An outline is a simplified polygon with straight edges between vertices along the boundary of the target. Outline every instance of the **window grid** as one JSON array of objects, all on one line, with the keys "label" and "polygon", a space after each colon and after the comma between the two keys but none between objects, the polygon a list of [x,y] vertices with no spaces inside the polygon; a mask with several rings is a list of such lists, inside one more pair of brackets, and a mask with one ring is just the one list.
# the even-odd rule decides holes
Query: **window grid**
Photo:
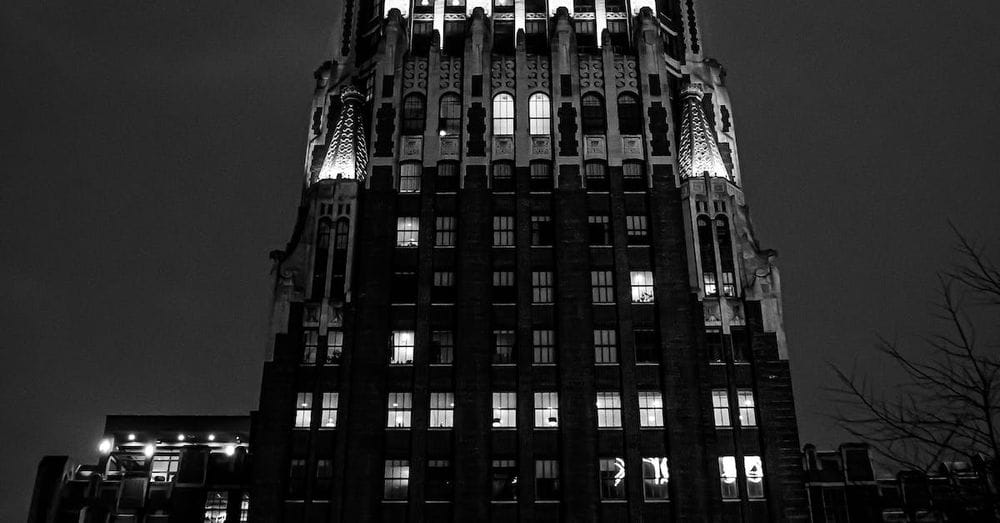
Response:
[{"label": "window grid", "polygon": [[664,427],[664,414],[662,396],[661,392],[657,391],[641,391],[638,393],[640,420],[640,427]]},{"label": "window grid", "polygon": [[337,424],[338,416],[339,396],[339,392],[324,392],[322,396],[320,424],[320,429],[331,429],[336,428]]},{"label": "window grid", "polygon": [[493,100],[493,135],[514,135],[514,101],[512,96],[507,93],[498,93]]},{"label": "window grid", "polygon": [[728,397],[728,393],[724,390],[717,389],[712,391],[712,395],[714,419],[716,427],[730,427],[731,424]]},{"label": "window grid", "polygon": [[592,298],[593,303],[614,303],[614,295],[612,271],[608,270],[591,271]]},{"label": "window grid", "polygon": [[599,465],[601,485],[601,497],[605,500],[610,500],[625,499],[625,482],[626,476],[624,459],[620,457],[612,458],[600,458]]},{"label": "window grid", "polygon": [[764,497],[764,489],[763,484],[764,474],[762,466],[762,461],[760,456],[749,455],[744,457],[744,470],[746,478],[746,485],[748,498],[757,499]]},{"label": "window grid", "polygon": [[616,392],[597,392],[597,404],[598,428],[621,428],[621,402],[620,393]]},{"label": "window grid", "polygon": [[448,216],[438,216],[435,221],[435,246],[440,247],[451,247],[455,246],[456,230],[455,218]]},{"label": "window grid", "polygon": [[419,192],[421,187],[422,165],[416,162],[404,162],[400,166],[399,192],[404,193],[414,193]]},{"label": "window grid", "polygon": [[327,335],[327,347],[325,364],[330,365],[335,365],[340,363],[343,355],[344,337],[343,331],[337,330],[328,330]]},{"label": "window grid", "polygon": [[650,303],[654,302],[654,293],[653,276],[651,271],[631,271],[630,275],[631,289],[631,298],[633,303]]},{"label": "window grid", "polygon": [[665,457],[644,457],[642,462],[643,476],[643,494],[645,500],[664,500],[669,499],[669,474],[668,459]]},{"label": "window grid", "polygon": [[721,493],[723,499],[738,499],[739,495],[737,481],[737,476],[736,461],[734,456],[720,456],[718,459],[719,464],[720,484]]},{"label": "window grid", "polygon": [[300,429],[307,429],[311,427],[312,411],[312,394],[305,392],[297,392],[296,405],[295,428]]},{"label": "window grid", "polygon": [[618,355],[616,334],[616,330],[606,329],[593,330],[594,347],[595,353],[595,362],[599,364],[613,364],[618,363]]},{"label": "window grid", "polygon": [[535,428],[554,428],[558,427],[559,405],[557,392],[534,392],[534,424]]},{"label": "window grid", "polygon": [[547,215],[535,215],[531,217],[531,246],[552,246],[554,241],[554,232],[551,217]]},{"label": "window grid", "polygon": [[308,365],[315,364],[317,360],[318,340],[319,335],[318,331],[312,330],[307,330],[303,332],[304,347],[302,363]]},{"label": "window grid", "polygon": [[550,135],[550,130],[551,107],[548,95],[541,93],[534,93],[529,99],[529,133],[536,136],[541,135]]},{"label": "window grid", "polygon": [[432,392],[430,395],[430,415],[429,428],[449,428],[453,427],[454,417],[454,394],[449,392]]},{"label": "window grid", "polygon": [[384,477],[384,489],[383,498],[386,500],[406,500],[408,496],[409,464],[409,460],[385,460]]},{"label": "window grid", "polygon": [[419,227],[419,218],[415,217],[399,217],[397,220],[397,238],[396,245],[399,247],[417,247],[418,243]]},{"label": "window grid", "polygon": [[550,271],[532,271],[532,303],[537,304],[548,304],[553,303],[553,273]]},{"label": "window grid", "polygon": [[590,246],[608,246],[612,244],[611,238],[610,217],[605,215],[593,215],[588,217],[588,238]]},{"label": "window grid", "polygon": [[207,494],[204,509],[204,521],[214,523],[226,521],[226,514],[228,502],[228,491],[209,491]]},{"label": "window grid", "polygon": [[514,220],[513,216],[493,216],[493,247],[506,247],[514,245]]},{"label": "window grid", "polygon": [[626,217],[626,232],[628,245],[649,245],[647,217],[642,215],[631,215]]},{"label": "window grid", "polygon": [[560,500],[559,465],[558,460],[535,460],[535,500],[550,501]]},{"label": "window grid", "polygon": [[554,330],[533,330],[532,334],[533,340],[533,364],[555,364],[555,355]]},{"label": "window grid", "polygon": [[431,356],[430,361],[431,364],[452,364],[454,355],[454,337],[452,331],[434,331],[432,334]]},{"label": "window grid", "polygon": [[512,392],[494,392],[492,395],[493,416],[492,425],[495,428],[512,428],[516,427],[516,393]]},{"label": "window grid", "polygon": [[390,364],[395,365],[410,365],[413,363],[414,341],[414,331],[393,331],[391,341],[391,349]]},{"label": "window grid", "polygon": [[440,100],[439,119],[439,131],[444,135],[457,135],[461,133],[462,105],[460,96],[453,93],[443,94]]},{"label": "window grid", "polygon": [[494,330],[494,353],[493,364],[512,364],[516,363],[516,338],[514,330]]},{"label": "window grid", "polygon": [[551,166],[548,162],[540,161],[530,163],[530,192],[551,192],[553,188],[553,180]]},{"label": "window grid", "polygon": [[387,428],[409,428],[411,425],[412,403],[412,394],[407,392],[392,392],[388,394],[387,424]]},{"label": "window grid", "polygon": [[494,192],[514,192],[515,188],[514,177],[514,168],[513,163],[506,161],[493,162],[491,169],[492,175],[492,182],[491,187]]},{"label": "window grid", "polygon": [[757,425],[754,396],[752,390],[746,389],[739,389],[737,392],[737,398],[739,410],[739,419],[741,427],[754,427]]}]

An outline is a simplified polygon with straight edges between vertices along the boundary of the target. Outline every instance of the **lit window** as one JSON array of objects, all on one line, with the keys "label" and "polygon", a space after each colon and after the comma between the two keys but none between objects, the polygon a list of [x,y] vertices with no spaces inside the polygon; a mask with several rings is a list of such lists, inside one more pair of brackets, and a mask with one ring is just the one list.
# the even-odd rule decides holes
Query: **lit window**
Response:
[{"label": "lit window", "polygon": [[322,398],[322,403],[320,423],[320,428],[330,429],[335,428],[337,424],[339,397],[339,392],[324,392]]},{"label": "lit window", "polygon": [[735,297],[736,293],[735,290],[735,286],[734,273],[730,272],[722,272],[722,284],[723,295],[727,297]]},{"label": "lit window", "polygon": [[618,98],[618,113],[619,133],[626,135],[642,134],[642,126],[643,120],[641,107],[638,99],[634,94],[626,93],[621,93]]},{"label": "lit window", "polygon": [[657,391],[641,391],[638,393],[640,420],[640,427],[664,427],[662,394]]},{"label": "lit window", "polygon": [[399,191],[405,193],[415,193],[420,191],[421,183],[422,167],[419,163],[413,162],[405,162],[400,165],[400,172]]},{"label": "lit window", "polygon": [[583,134],[604,134],[606,131],[606,113],[603,100],[599,95],[592,93],[586,93],[581,100],[581,122]]},{"label": "lit window", "polygon": [[535,500],[556,501],[560,499],[559,464],[558,460],[535,460]]},{"label": "lit window", "polygon": [[449,428],[453,426],[454,404],[454,394],[449,392],[432,392],[430,395],[430,415],[429,428]]},{"label": "lit window", "polygon": [[668,459],[665,457],[645,457],[642,464],[643,472],[643,491],[645,500],[664,500],[669,499],[669,476]]},{"label": "lit window", "polygon": [[762,467],[762,461],[760,456],[744,456],[744,466],[747,485],[747,494],[749,498],[764,498],[764,493],[763,481],[764,475]]},{"label": "lit window", "polygon": [[534,422],[535,428],[553,428],[558,427],[558,392],[534,392]]},{"label": "lit window", "polygon": [[514,246],[514,216],[493,216],[493,247],[499,247]]},{"label": "lit window", "polygon": [[425,115],[425,102],[423,96],[416,94],[409,94],[404,98],[402,114],[402,134],[409,135],[422,135],[426,126]]},{"label": "lit window", "polygon": [[516,460],[504,459],[492,460],[491,467],[491,471],[492,501],[513,501],[517,499],[517,487],[518,483],[517,472],[517,465]]},{"label": "lit window", "polygon": [[616,457],[614,458],[601,458],[599,462],[601,489],[601,498],[606,500],[625,499],[625,482],[626,476],[624,458]]},{"label": "lit window", "polygon": [[451,93],[447,93],[441,97],[439,115],[439,131],[444,135],[459,135],[461,128],[461,118],[462,106],[461,99],[457,94]]},{"label": "lit window", "polygon": [[620,394],[617,392],[598,392],[596,401],[598,421],[598,427],[605,428],[621,428],[621,405]]},{"label": "lit window", "polygon": [[438,216],[435,221],[435,246],[440,247],[450,247],[455,246],[456,227],[455,222],[455,218],[450,216]]},{"label": "lit window", "polygon": [[411,425],[412,393],[393,392],[388,394],[387,428],[409,428]]},{"label": "lit window", "polygon": [[718,291],[716,276],[714,272],[704,272],[703,275],[705,290],[706,295],[712,296],[717,295]]},{"label": "lit window", "polygon": [[549,246],[553,245],[554,239],[554,232],[551,217],[547,215],[533,215],[531,218],[531,242],[532,246]]},{"label": "lit window", "polygon": [[454,339],[452,331],[434,331],[432,334],[431,345],[430,364],[451,364],[453,361],[454,345]]},{"label": "lit window", "polygon": [[629,245],[649,245],[647,221],[646,216],[639,215],[637,216],[626,216],[626,229],[627,241]]},{"label": "lit window", "polygon": [[516,427],[516,393],[512,392],[494,392],[492,395],[493,415],[492,426],[495,428],[512,428]]},{"label": "lit window", "polygon": [[712,391],[712,395],[714,419],[716,427],[730,427],[731,425],[729,408],[728,395],[727,391],[718,389]]},{"label": "lit window", "polygon": [[551,330],[533,330],[533,364],[551,364],[555,363],[555,355],[554,332]]},{"label": "lit window", "polygon": [[611,245],[611,235],[610,220],[608,216],[604,215],[588,216],[588,241],[591,246],[604,246]]},{"label": "lit window", "polygon": [[551,109],[549,97],[542,93],[534,93],[529,99],[529,133],[532,135],[550,135],[550,114]]},{"label": "lit window", "polygon": [[612,271],[605,270],[603,271],[591,271],[592,299],[593,303],[614,303],[614,291],[613,286]]},{"label": "lit window", "polygon": [[496,330],[494,333],[494,353],[493,364],[512,364],[516,363],[516,338],[513,330]]},{"label": "lit window", "polygon": [[249,521],[249,493],[243,493],[242,496],[240,508],[240,517],[239,521],[242,523],[245,523]]},{"label": "lit window", "polygon": [[408,497],[408,485],[410,469],[408,460],[386,460],[384,471],[384,489],[383,498],[386,500],[406,500]]},{"label": "lit window", "polygon": [[312,404],[312,394],[305,392],[298,392],[296,400],[296,405],[295,428],[310,428],[311,424]]},{"label": "lit window", "polygon": [[493,135],[512,135],[514,132],[514,101],[512,95],[505,93],[500,93],[495,96],[493,100]]},{"label": "lit window", "polygon": [[737,394],[739,413],[740,425],[744,427],[753,427],[757,425],[754,397],[752,390],[744,389],[738,389]]},{"label": "lit window", "polygon": [[399,217],[397,220],[397,238],[396,245],[399,247],[415,247],[418,245],[419,223],[419,218],[415,217]]},{"label": "lit window", "polygon": [[408,365],[413,363],[414,339],[414,331],[393,331],[392,336],[392,342],[390,364],[397,365]]},{"label": "lit window", "polygon": [[718,459],[719,464],[720,484],[722,499],[737,499],[739,495],[737,483],[737,475],[736,460],[734,456],[720,456]]},{"label": "lit window", "polygon": [[438,460],[432,459],[427,461],[427,469],[425,481],[425,491],[426,499],[432,501],[447,501],[452,499],[453,474],[450,460]]},{"label": "lit window", "polygon": [[599,364],[613,364],[618,362],[617,356],[618,352],[617,348],[616,331],[614,330],[602,329],[593,331],[595,358],[595,362]]},{"label": "lit window", "polygon": [[156,453],[153,457],[151,467],[151,481],[156,482],[172,482],[179,468],[180,456],[177,454]]},{"label": "lit window", "polygon": [[316,480],[312,495],[313,499],[329,499],[332,493],[333,473],[333,461],[329,459],[320,459],[316,461],[316,472],[315,470]]},{"label": "lit window", "polygon": [[304,349],[302,363],[309,365],[316,363],[318,346],[318,338],[319,336],[318,331],[312,330],[307,330],[303,332],[303,337]]},{"label": "lit window", "polygon": [[343,339],[344,332],[337,330],[329,330],[327,334],[327,350],[325,363],[332,365],[339,364],[342,358],[344,338]]},{"label": "lit window", "polygon": [[207,494],[204,509],[204,523],[223,523],[226,521],[228,500],[228,492],[224,491],[209,491]]},{"label": "lit window", "polygon": [[652,303],[654,299],[653,277],[651,271],[631,271],[630,277],[631,283],[631,294],[633,303]]},{"label": "lit window", "polygon": [[531,192],[551,192],[553,188],[553,180],[551,167],[550,163],[543,161],[538,161],[530,163],[530,174],[529,187]]},{"label": "lit window", "polygon": [[532,303],[537,304],[547,304],[553,302],[553,273],[550,271],[532,271]]}]

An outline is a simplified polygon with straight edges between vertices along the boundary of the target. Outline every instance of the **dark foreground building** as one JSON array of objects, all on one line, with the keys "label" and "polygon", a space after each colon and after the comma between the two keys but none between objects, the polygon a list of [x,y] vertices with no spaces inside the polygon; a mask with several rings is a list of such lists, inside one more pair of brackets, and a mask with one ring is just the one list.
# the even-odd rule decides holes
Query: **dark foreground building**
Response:
[{"label": "dark foreground building", "polygon": [[253,416],[251,522],[532,522],[803,521],[808,519],[774,252],[759,249],[749,219],[735,137],[735,122],[721,66],[703,56],[693,0],[388,0],[335,2],[334,57],[317,71],[298,219],[286,249],[274,252],[273,345],[266,357],[259,410]]}]

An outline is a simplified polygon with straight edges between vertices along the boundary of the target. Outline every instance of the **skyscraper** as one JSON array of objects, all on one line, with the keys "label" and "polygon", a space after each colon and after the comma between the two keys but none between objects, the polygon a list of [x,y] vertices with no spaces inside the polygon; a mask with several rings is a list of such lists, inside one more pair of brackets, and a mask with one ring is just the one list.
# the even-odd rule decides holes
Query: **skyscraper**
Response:
[{"label": "skyscraper", "polygon": [[693,0],[345,0],[335,4],[334,57],[318,70],[304,164],[302,201],[290,242],[274,258],[273,346],[265,363],[259,411],[253,416],[251,521],[505,521],[801,521],[807,517],[774,251],[760,249],[749,221],[731,106],[721,65],[703,56]]}]

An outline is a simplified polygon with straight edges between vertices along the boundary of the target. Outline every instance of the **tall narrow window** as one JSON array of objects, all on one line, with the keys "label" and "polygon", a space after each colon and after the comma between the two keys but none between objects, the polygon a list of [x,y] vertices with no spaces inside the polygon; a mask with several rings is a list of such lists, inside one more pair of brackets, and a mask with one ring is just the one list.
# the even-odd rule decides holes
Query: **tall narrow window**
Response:
[{"label": "tall narrow window", "polygon": [[228,500],[228,491],[209,491],[207,494],[204,509],[204,521],[214,523],[222,523],[226,520]]},{"label": "tall narrow window", "polygon": [[747,491],[748,497],[752,499],[764,497],[764,488],[763,484],[764,474],[762,466],[762,461],[760,456],[744,456],[744,466],[747,485]]},{"label": "tall narrow window", "polygon": [[718,282],[716,276],[716,265],[715,246],[713,240],[713,235],[712,226],[708,218],[700,215],[697,219],[698,240],[701,262],[701,266],[703,278],[704,290],[706,296],[718,296]]},{"label": "tall narrow window", "polygon": [[[626,20],[621,19],[619,20],[608,20],[607,24],[607,28],[610,34],[611,45],[615,48],[617,53],[625,54],[629,47],[629,33]],[[612,9],[610,4],[607,7],[609,11]]]},{"label": "tall narrow window", "polygon": [[492,190],[495,192],[515,192],[514,169],[513,163],[506,161],[500,161],[492,163]]},{"label": "tall narrow window", "polygon": [[633,303],[652,303],[654,300],[654,289],[652,271],[631,271],[630,275],[631,285],[631,295]]},{"label": "tall narrow window", "polygon": [[588,241],[590,246],[607,246],[611,245],[611,237],[610,218],[606,215],[593,215],[588,217]]},{"label": "tall narrow window", "polygon": [[460,134],[461,128],[461,119],[462,105],[460,96],[453,93],[443,94],[440,100],[439,119],[439,130],[442,135],[456,135]]},{"label": "tall narrow window", "polygon": [[327,334],[327,343],[325,364],[330,365],[335,365],[340,364],[343,355],[344,335],[343,331],[330,329]]},{"label": "tall narrow window", "polygon": [[536,500],[545,501],[556,501],[560,499],[559,464],[558,460],[535,460],[535,496]]},{"label": "tall narrow window", "polygon": [[399,191],[402,193],[415,193],[420,191],[421,184],[422,166],[416,162],[405,162],[400,164],[400,170]]},{"label": "tall narrow window", "polygon": [[659,339],[656,331],[651,329],[634,329],[636,362],[640,364],[656,363],[660,363],[659,344]]},{"label": "tall narrow window", "polygon": [[616,337],[616,330],[603,329],[593,331],[595,358],[595,362],[599,364],[613,364],[618,362],[618,353]]},{"label": "tall narrow window", "polygon": [[[596,23],[594,19],[587,19],[577,18],[574,23],[578,48],[583,50],[596,48],[597,44]],[[593,11],[592,7],[589,11]]]},{"label": "tall narrow window", "polygon": [[669,476],[668,459],[665,457],[644,457],[642,466],[643,468],[643,492],[645,500],[664,500],[669,499]]},{"label": "tall narrow window", "polygon": [[397,237],[396,245],[399,247],[416,247],[418,244],[419,228],[419,218],[415,217],[399,217],[397,220]]},{"label": "tall narrow window", "polygon": [[435,246],[440,247],[451,247],[455,246],[456,232],[456,228],[455,217],[449,216],[437,216],[435,222]]},{"label": "tall narrow window", "polygon": [[393,392],[388,395],[387,428],[409,428],[411,425],[412,393]]},{"label": "tall narrow window", "polygon": [[408,484],[410,469],[408,460],[386,460],[384,471],[384,489],[383,498],[386,500],[406,500],[408,497]]},{"label": "tall narrow window", "polygon": [[436,331],[432,332],[430,362],[432,364],[452,364],[454,355],[454,337],[452,331],[448,330],[446,331]]},{"label": "tall narrow window", "polygon": [[414,331],[393,331],[391,341],[391,347],[390,364],[395,365],[409,365],[413,363],[414,340]]},{"label": "tall narrow window", "polygon": [[513,271],[495,271],[493,274],[493,288],[492,286],[493,302],[500,304],[512,304],[517,302],[517,296]]},{"label": "tall narrow window", "polygon": [[316,463],[316,480],[313,492],[313,499],[322,500],[329,499],[331,495],[333,475],[333,461],[329,459],[319,459]]},{"label": "tall narrow window", "polygon": [[516,460],[510,459],[494,459],[491,463],[491,472],[492,501],[513,501],[517,499],[517,487],[518,483],[517,472],[517,465]]},{"label": "tall narrow window", "polygon": [[593,303],[614,303],[614,293],[612,275],[612,271],[608,270],[591,271],[592,298]]},{"label": "tall narrow window", "polygon": [[427,57],[430,49],[432,38],[433,25],[432,21],[414,21],[412,25],[411,50],[414,56]]},{"label": "tall narrow window", "polygon": [[627,240],[629,245],[648,245],[649,241],[647,219],[645,215],[631,215],[626,217],[626,230]]},{"label": "tall narrow window", "polygon": [[718,389],[712,391],[712,395],[714,419],[716,427],[730,427],[731,425],[728,397],[727,391]]},{"label": "tall narrow window", "polygon": [[603,428],[621,428],[621,404],[620,393],[616,392],[598,392],[596,401],[598,421],[598,427]]},{"label": "tall narrow window", "polygon": [[[445,55],[452,56],[460,56],[464,53],[465,33],[465,26],[466,24],[464,20],[447,20],[444,25],[444,35],[442,47],[442,51]],[[451,7],[451,3],[446,3],[446,10]],[[464,7],[457,10],[464,13]]]},{"label": "tall narrow window", "polygon": [[739,498],[739,494],[737,482],[737,475],[736,460],[734,456],[720,456],[718,459],[719,464],[720,484],[721,493],[723,499],[735,499]]},{"label": "tall narrow window", "polygon": [[307,429],[311,427],[312,411],[312,393],[300,392],[297,394],[296,403],[295,428],[300,429]]},{"label": "tall narrow window", "polygon": [[493,364],[512,364],[516,363],[516,338],[513,330],[496,330],[494,333],[494,353]]},{"label": "tall narrow window", "polygon": [[658,391],[641,391],[638,393],[640,420],[640,427],[664,427],[662,394]]},{"label": "tall narrow window", "polygon": [[551,164],[545,161],[537,161],[530,164],[530,174],[529,187],[531,192],[551,192],[553,188],[553,180]]},{"label": "tall narrow window", "polygon": [[558,400],[558,392],[534,392],[534,424],[535,428],[553,428],[558,427],[558,417],[559,413]]},{"label": "tall narrow window", "polygon": [[529,133],[532,135],[550,135],[551,106],[548,95],[541,93],[534,93],[529,99]]},{"label": "tall narrow window", "polygon": [[454,284],[454,272],[450,271],[435,271],[433,274],[433,285],[431,291],[431,302],[440,304],[453,303],[456,301],[456,294]]},{"label": "tall narrow window", "polygon": [[320,429],[331,429],[336,428],[338,416],[339,396],[339,392],[324,392],[322,396],[322,400],[320,424]]},{"label": "tall narrow window", "polygon": [[249,493],[243,493],[240,506],[240,515],[239,519],[240,523],[247,523],[249,520]]},{"label": "tall narrow window", "polygon": [[607,166],[604,162],[590,161],[585,164],[585,178],[588,191],[597,192],[607,192],[610,188],[610,181],[608,175]]},{"label": "tall narrow window", "polygon": [[453,483],[453,472],[450,460],[438,460],[432,459],[427,461],[427,470],[425,484],[425,489],[426,499],[430,501],[447,501],[452,499]]},{"label": "tall narrow window", "polygon": [[493,216],[493,247],[508,247],[514,245],[514,216]]},{"label": "tall narrow window", "polygon": [[603,98],[594,93],[586,93],[581,100],[581,119],[582,129],[584,134],[604,134],[606,131],[606,113]]},{"label": "tall narrow window", "polygon": [[599,466],[601,486],[601,498],[607,500],[611,500],[624,499],[626,494],[625,483],[626,476],[624,459],[620,457],[602,458],[599,461]]},{"label": "tall narrow window", "polygon": [[753,391],[748,389],[738,389],[737,394],[739,413],[740,425],[744,427],[755,427],[757,424]]},{"label": "tall narrow window", "polygon": [[553,273],[550,271],[532,271],[532,303],[537,304],[548,304],[553,303]]},{"label": "tall narrow window", "polygon": [[439,162],[437,171],[437,175],[435,179],[435,190],[440,193],[454,192],[458,190],[459,186],[459,165],[455,162],[448,161],[446,162]]},{"label": "tall narrow window", "polygon": [[532,246],[552,246],[554,242],[554,229],[550,215],[533,215],[531,218],[531,242]]},{"label": "tall narrow window", "polygon": [[318,331],[314,330],[307,330],[303,332],[304,348],[302,363],[309,365],[316,363],[317,359],[318,341]]},{"label": "tall narrow window", "polygon": [[513,135],[514,131],[514,101],[512,96],[507,93],[499,93],[493,99],[493,135]]},{"label": "tall narrow window", "polygon": [[454,394],[449,392],[432,392],[430,395],[430,413],[429,428],[450,428],[453,426],[454,408]]},{"label": "tall narrow window", "polygon": [[555,354],[554,331],[550,330],[533,330],[533,364],[555,364]]},{"label": "tall narrow window", "polygon": [[289,465],[288,497],[291,499],[302,499],[304,496],[306,480],[306,459],[291,459]]},{"label": "tall narrow window", "polygon": [[492,395],[493,415],[492,426],[495,428],[512,428],[516,427],[516,393],[512,392],[494,392]]},{"label": "tall narrow window", "polygon": [[725,215],[719,215],[715,221],[715,225],[719,254],[720,265],[722,270],[721,275],[722,283],[722,295],[728,297],[735,297],[736,293],[734,260],[732,244],[728,219]]},{"label": "tall narrow window", "polygon": [[[547,20],[541,20],[534,19],[525,21],[525,43],[526,51],[530,54],[541,54],[549,52],[549,45],[547,35]],[[542,5],[540,11],[545,11],[545,4],[544,0],[535,0],[541,2]]]},{"label": "tall narrow window", "polygon": [[406,135],[422,135],[426,126],[426,105],[423,95],[413,93],[406,96],[403,101],[402,120],[402,133]]},{"label": "tall narrow window", "polygon": [[643,121],[641,107],[638,99],[634,94],[628,93],[621,93],[618,98],[618,121],[620,134],[628,135],[641,134]]},{"label": "tall narrow window", "polygon": [[627,192],[641,192],[648,189],[648,184],[645,172],[645,166],[643,163],[634,161],[627,161],[622,164],[623,174],[623,189]]}]

